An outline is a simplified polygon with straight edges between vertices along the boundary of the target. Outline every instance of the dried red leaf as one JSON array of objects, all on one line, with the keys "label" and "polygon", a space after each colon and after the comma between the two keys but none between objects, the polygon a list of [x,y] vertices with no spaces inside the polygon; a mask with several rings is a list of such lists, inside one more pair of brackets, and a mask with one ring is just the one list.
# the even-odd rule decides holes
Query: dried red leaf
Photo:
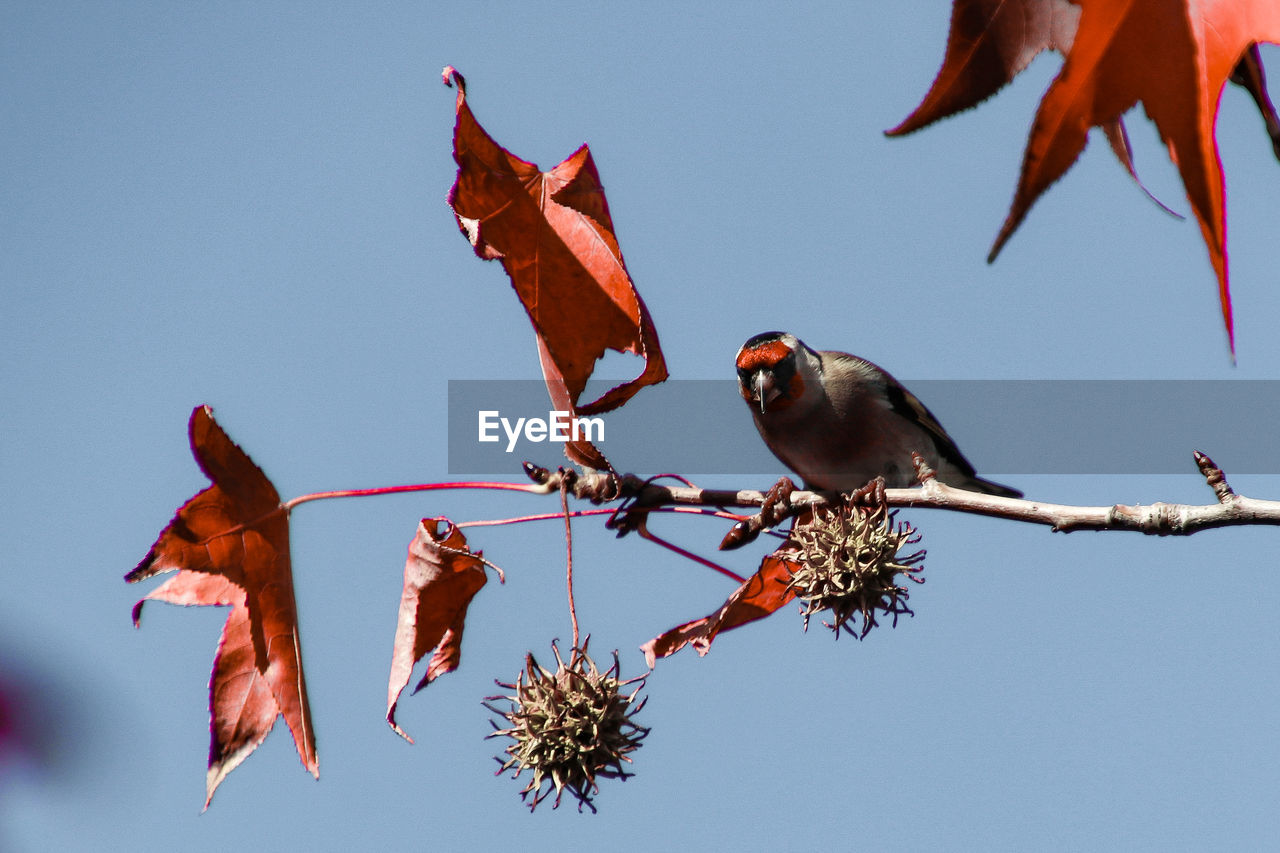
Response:
[{"label": "dried red leaf", "polygon": [[1082,17],[1075,42],[1060,73],[1042,99],[1027,146],[1022,172],[1010,213],[992,249],[993,258],[1039,196],[1072,165],[1086,144],[1088,127],[1114,119],[1141,100],[1148,116],[1155,122],[1180,173],[1217,276],[1223,319],[1234,351],[1233,319],[1230,304],[1223,178],[1214,133],[1221,90],[1244,53],[1257,41],[1280,41],[1280,6],[1270,0],[1245,0],[1196,3],[1161,0],[1082,0]]},{"label": "dried red leaf", "polygon": [[480,552],[471,552],[461,531],[446,518],[422,519],[409,547],[389,678],[387,721],[396,732],[412,743],[413,739],[394,721],[398,698],[410,679],[415,664],[429,651],[434,650],[426,672],[415,688],[416,692],[440,676],[457,668],[460,661],[461,643],[467,609],[472,599],[487,581]]},{"label": "dried red leaf", "polygon": [[719,633],[768,616],[794,598],[794,591],[789,588],[793,563],[785,558],[785,548],[764,557],[758,571],[738,588],[716,612],[706,617],[676,626],[640,647],[651,669],[659,658],[670,656],[691,643],[701,656],[707,653],[712,642]]},{"label": "dried red leaf", "polygon": [[[1080,7],[1070,0],[955,0],[944,61],[929,91],[920,104],[902,123],[886,132],[889,136],[904,135],[974,106],[993,95],[1027,67],[1035,57],[1045,50],[1054,50],[1065,56],[1073,44],[1080,16]],[[1172,216],[1182,218],[1153,195],[1140,180],[1133,163],[1131,146],[1122,118],[1101,124],[1111,149],[1133,181],[1151,200]]]},{"label": "dried red leaf", "polygon": [[993,260],[1038,197],[1073,164],[1085,146],[1090,126],[1107,127],[1113,148],[1124,143],[1114,123],[1140,100],[1159,131],[1178,168],[1215,270],[1224,322],[1234,351],[1226,241],[1224,186],[1214,133],[1221,90],[1232,75],[1254,95],[1270,131],[1276,125],[1255,49],[1257,42],[1280,42],[1280,5],[1268,0],[1079,0],[1080,18],[1070,41],[1050,24],[1047,41],[1044,20],[1067,21],[1062,0],[1009,0],[997,3],[980,0],[956,0],[944,68],[921,106],[893,132],[905,132],[986,98],[1026,64],[1025,55],[1051,45],[1065,52],[1064,66],[1041,100],[1026,149],[1019,183],[1011,209],[988,257]]},{"label": "dried red leaf", "polygon": [[911,133],[941,119],[973,107],[994,94],[1028,66],[1037,55],[1048,48],[1066,55],[1073,42],[1080,15],[1080,6],[1066,0],[955,0],[943,63],[929,91],[918,106],[901,124],[885,132],[892,136]]},{"label": "dried red leaf", "polygon": [[[448,197],[461,229],[481,259],[500,260],[532,322],[538,339],[545,377],[555,405],[574,414],[597,414],[621,406],[642,387],[663,381],[668,376],[653,323],[628,274],[617,241],[600,178],[586,144],[548,173],[499,146],[476,121],[467,102],[464,79],[451,67],[444,68],[444,83],[458,85],[453,153],[460,170]],[[636,378],[616,386],[591,403],[578,403],[597,361],[610,349],[644,357],[644,368]],[[609,467],[598,450],[584,440],[568,444],[566,451],[575,461],[599,468]]]},{"label": "dried red leaf", "polygon": [[211,743],[207,779],[206,809],[218,784],[264,740],[279,715],[284,717],[303,765],[318,778],[318,762],[302,666],[291,572],[287,515],[270,480],[216,423],[208,406],[193,410],[189,423],[190,442],[196,461],[213,483],[183,505],[138,566],[124,577],[132,583],[170,571],[179,572],[135,604],[132,617],[137,626],[145,600],[157,600],[184,605],[219,605],[232,607],[222,632],[210,682]]}]

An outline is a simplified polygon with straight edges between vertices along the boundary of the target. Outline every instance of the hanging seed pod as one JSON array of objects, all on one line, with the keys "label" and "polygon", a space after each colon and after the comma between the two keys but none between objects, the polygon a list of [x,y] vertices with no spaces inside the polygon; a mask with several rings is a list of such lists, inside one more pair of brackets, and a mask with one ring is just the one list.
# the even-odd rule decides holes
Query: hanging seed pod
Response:
[{"label": "hanging seed pod", "polygon": [[[588,654],[585,640],[581,649],[572,649],[568,664],[563,661],[555,644],[551,644],[558,665],[554,672],[541,667],[529,652],[525,667],[513,684],[496,683],[513,694],[487,697],[483,705],[508,723],[506,728],[491,720],[495,730],[488,737],[510,737],[513,742],[505,748],[506,757],[496,757],[501,766],[495,775],[514,768],[513,779],[528,769],[533,775],[520,794],[532,810],[554,791],[553,809],[557,807],[565,789],[594,812],[591,799],[598,791],[597,777],[624,779],[631,775],[624,770],[623,762],[632,763],[628,754],[637,749],[649,730],[631,720],[648,699],[636,700],[646,676],[620,682],[617,652],[612,667],[601,673]],[[503,710],[489,703],[507,701],[511,708]],[[621,689],[636,684],[628,696]]]}]

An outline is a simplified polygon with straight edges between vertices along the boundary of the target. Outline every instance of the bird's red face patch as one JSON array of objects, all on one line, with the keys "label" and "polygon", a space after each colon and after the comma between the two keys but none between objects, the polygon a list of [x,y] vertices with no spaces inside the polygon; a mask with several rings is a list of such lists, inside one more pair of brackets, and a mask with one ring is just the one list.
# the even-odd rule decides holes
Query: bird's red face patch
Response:
[{"label": "bird's red face patch", "polygon": [[760,369],[772,370],[775,366],[792,354],[791,348],[778,339],[741,351],[737,359],[737,366],[740,371],[754,372]]}]

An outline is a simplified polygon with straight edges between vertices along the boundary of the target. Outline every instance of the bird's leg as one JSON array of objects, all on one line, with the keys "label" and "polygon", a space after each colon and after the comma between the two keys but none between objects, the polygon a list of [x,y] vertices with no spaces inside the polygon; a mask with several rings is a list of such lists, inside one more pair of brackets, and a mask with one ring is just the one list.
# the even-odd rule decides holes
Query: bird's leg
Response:
[{"label": "bird's leg", "polygon": [[791,510],[791,495],[796,489],[794,482],[788,477],[784,476],[773,486],[765,496],[759,513],[735,524],[720,543],[719,550],[730,550],[738,548],[756,539],[763,530],[774,527],[787,518]]}]

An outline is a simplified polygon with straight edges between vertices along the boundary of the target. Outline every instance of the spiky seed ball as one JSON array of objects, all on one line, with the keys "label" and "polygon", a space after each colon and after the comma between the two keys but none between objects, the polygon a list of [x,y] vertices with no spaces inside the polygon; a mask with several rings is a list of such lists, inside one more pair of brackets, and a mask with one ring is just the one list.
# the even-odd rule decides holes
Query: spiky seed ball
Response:
[{"label": "spiky seed ball", "polygon": [[[907,589],[897,584],[898,574],[916,583],[922,583],[924,549],[899,557],[899,551],[920,541],[920,535],[906,521],[895,525],[896,512],[891,514],[884,505],[869,507],[846,502],[837,506],[815,508],[811,520],[797,524],[791,535],[791,544],[797,553],[791,581],[789,586],[805,606],[803,613],[806,631],[810,615],[826,610],[833,612],[833,622],[825,624],[838,634],[842,628],[862,639],[877,623],[876,610],[892,614],[895,626],[899,614],[914,615],[905,602],[909,597]],[[850,623],[859,615],[863,618],[860,630]]]},{"label": "spiky seed ball", "polygon": [[[557,646],[552,644],[558,666],[554,672],[541,667],[529,652],[524,670],[512,684],[497,682],[504,689],[514,691],[513,695],[487,697],[484,706],[507,721],[507,729],[492,721],[495,730],[488,737],[509,736],[513,742],[505,748],[506,758],[496,757],[501,766],[495,775],[514,768],[513,779],[528,769],[533,775],[521,793],[532,810],[554,791],[554,809],[567,789],[583,805],[595,811],[591,799],[598,791],[597,777],[624,779],[633,774],[624,771],[623,762],[632,762],[628,754],[637,749],[649,730],[631,720],[648,699],[635,701],[646,677],[619,681],[619,661],[615,650],[613,665],[602,674],[588,654],[586,641],[580,649],[572,649],[568,665],[561,659]],[[511,706],[503,711],[489,703],[506,700]],[[622,687],[637,685],[629,695],[623,694]]]}]

